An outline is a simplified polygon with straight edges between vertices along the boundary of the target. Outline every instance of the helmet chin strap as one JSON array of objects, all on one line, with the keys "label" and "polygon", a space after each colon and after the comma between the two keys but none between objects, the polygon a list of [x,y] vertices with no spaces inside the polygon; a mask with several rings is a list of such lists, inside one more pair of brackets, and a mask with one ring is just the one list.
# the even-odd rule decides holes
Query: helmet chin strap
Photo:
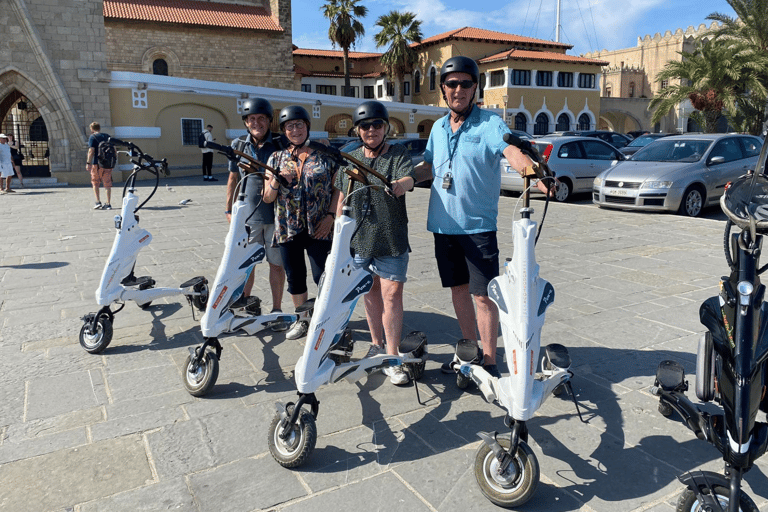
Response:
[{"label": "helmet chin strap", "polygon": [[364,147],[373,153],[377,156],[383,148],[383,147],[386,142],[386,137],[383,138],[381,143],[375,147],[373,147],[367,144],[361,136],[361,140]]},{"label": "helmet chin strap", "polygon": [[[451,107],[444,90],[443,91],[442,97],[446,103],[451,111],[451,118],[453,122],[457,122],[464,121],[468,116],[471,112],[474,105],[474,91],[472,97],[468,106],[465,110],[461,111],[455,109]],[[442,90],[442,83],[441,88]]]}]

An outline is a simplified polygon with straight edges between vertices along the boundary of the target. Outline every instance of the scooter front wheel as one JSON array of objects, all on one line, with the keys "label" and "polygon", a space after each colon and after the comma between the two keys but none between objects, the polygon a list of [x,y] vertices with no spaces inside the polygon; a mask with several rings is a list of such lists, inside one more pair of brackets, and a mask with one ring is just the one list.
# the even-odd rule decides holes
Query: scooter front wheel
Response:
[{"label": "scooter front wheel", "polygon": [[[690,489],[686,489],[680,496],[677,503],[676,512],[702,512],[710,510],[710,506],[700,501],[699,496]],[[713,489],[722,510],[728,510],[730,489],[722,486],[714,485]],[[739,512],[758,512],[758,508],[754,502],[745,492],[741,491],[739,502]],[[705,487],[700,487],[699,491],[706,495],[712,491]]]},{"label": "scooter front wheel", "polygon": [[[538,461],[530,447],[525,442],[520,441],[513,460],[505,471],[500,474],[499,470],[500,464],[493,452],[485,442],[477,450],[474,467],[475,476],[482,493],[495,505],[506,508],[513,508],[521,505],[528,501],[534,494],[540,478],[540,471]],[[510,443],[509,439],[498,437],[497,441],[505,450],[509,449]]]},{"label": "scooter front wheel", "polygon": [[[302,410],[298,419],[298,424],[291,425],[291,429],[288,436],[283,440],[280,436],[282,429],[282,417],[278,412],[270,423],[268,444],[271,455],[282,466],[288,468],[295,468],[304,464],[314,449],[317,437],[315,418],[311,413]],[[292,414],[294,405],[289,405],[286,409],[288,415]]]},{"label": "scooter front wheel", "polygon": [[98,319],[95,326],[95,330],[91,330],[91,317],[87,318],[80,331],[79,337],[79,341],[82,347],[89,353],[96,354],[100,353],[107,348],[111,341],[113,336],[113,327],[111,322],[106,315],[102,315]]},{"label": "scooter front wheel", "polygon": [[203,356],[202,360],[196,365],[193,363],[191,354],[186,359],[184,365],[184,371],[183,382],[185,387],[190,394],[197,397],[205,395],[214,385],[217,379],[219,370],[218,358],[212,352],[206,352]]}]

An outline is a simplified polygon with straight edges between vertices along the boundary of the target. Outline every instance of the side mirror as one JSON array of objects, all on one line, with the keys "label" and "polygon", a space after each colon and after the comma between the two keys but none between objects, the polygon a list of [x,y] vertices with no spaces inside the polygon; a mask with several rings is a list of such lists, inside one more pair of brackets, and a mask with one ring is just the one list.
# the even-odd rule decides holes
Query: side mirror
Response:
[{"label": "side mirror", "polygon": [[708,164],[709,165],[716,165],[721,164],[725,162],[725,157],[723,156],[714,156],[709,159]]}]

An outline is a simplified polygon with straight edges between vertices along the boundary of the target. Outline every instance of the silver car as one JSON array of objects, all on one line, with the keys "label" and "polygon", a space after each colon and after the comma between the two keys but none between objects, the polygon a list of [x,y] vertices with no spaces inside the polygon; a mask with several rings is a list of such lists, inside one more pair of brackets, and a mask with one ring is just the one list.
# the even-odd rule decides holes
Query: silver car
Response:
[{"label": "silver car", "polygon": [[[572,136],[561,136],[549,137],[545,136],[530,141],[555,173],[560,183],[554,196],[557,201],[562,202],[566,201],[575,193],[591,191],[594,178],[603,171],[626,158],[619,150],[602,140],[590,137]],[[523,192],[523,180],[516,170],[512,169],[504,157],[501,162],[501,186],[502,192]]]},{"label": "silver car", "polygon": [[690,134],[665,137],[655,141],[639,151],[629,160],[620,163],[595,178],[593,188],[593,202],[599,206],[626,209],[665,211],[676,211],[683,215],[694,217],[699,215],[705,206],[716,203],[724,191],[725,185],[755,167],[762,143],[756,136],[729,134]]}]

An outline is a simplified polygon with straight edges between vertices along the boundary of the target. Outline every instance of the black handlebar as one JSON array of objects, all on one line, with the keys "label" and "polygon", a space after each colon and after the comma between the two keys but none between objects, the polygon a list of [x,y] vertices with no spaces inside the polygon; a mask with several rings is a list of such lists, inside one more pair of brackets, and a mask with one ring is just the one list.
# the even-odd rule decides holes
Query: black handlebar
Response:
[{"label": "black handlebar", "polygon": [[239,156],[235,154],[234,149],[230,146],[222,145],[211,141],[207,141],[202,145],[206,148],[212,149],[217,151],[223,154],[230,160],[234,161],[239,160]]}]

